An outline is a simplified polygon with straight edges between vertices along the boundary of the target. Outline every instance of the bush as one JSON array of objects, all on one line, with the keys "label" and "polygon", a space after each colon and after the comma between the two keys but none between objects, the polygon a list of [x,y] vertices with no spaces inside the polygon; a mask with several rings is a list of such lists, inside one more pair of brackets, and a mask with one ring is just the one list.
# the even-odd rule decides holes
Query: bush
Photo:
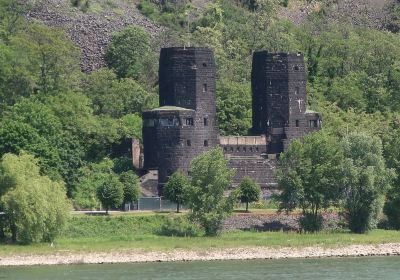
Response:
[{"label": "bush", "polygon": [[321,214],[315,215],[311,213],[307,213],[300,217],[300,218],[299,222],[301,230],[305,231],[306,232],[312,232],[319,231],[323,229],[323,218]]},{"label": "bush", "polygon": [[162,225],[160,232],[161,235],[168,236],[190,237],[197,236],[199,235],[200,230],[198,226],[194,224],[189,222],[187,218],[179,217],[174,219],[169,219],[166,223]]},{"label": "bush", "polygon": [[400,189],[398,186],[397,188],[393,188],[389,193],[387,199],[387,200],[384,206],[384,212],[387,217],[387,222],[389,227],[395,229],[400,230]]}]

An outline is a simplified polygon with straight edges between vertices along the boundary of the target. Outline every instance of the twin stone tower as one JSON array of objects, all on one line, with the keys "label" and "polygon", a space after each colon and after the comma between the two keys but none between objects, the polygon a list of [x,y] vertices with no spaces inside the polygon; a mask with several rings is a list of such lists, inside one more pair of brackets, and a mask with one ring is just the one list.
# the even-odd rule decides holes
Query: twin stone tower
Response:
[{"label": "twin stone tower", "polygon": [[252,75],[252,121],[251,136],[220,136],[217,123],[215,88],[216,68],[212,50],[205,48],[187,48],[175,47],[161,49],[159,68],[159,108],[143,112],[143,121],[144,171],[158,174],[158,180],[148,192],[161,196],[163,187],[171,174],[178,170],[187,174],[192,160],[201,153],[217,146],[221,146],[230,166],[236,170],[232,187],[236,187],[244,176],[252,177],[261,185],[265,197],[276,187],[275,170],[279,154],[286,150],[291,140],[301,137],[310,132],[321,129],[321,118],[319,113],[306,110],[307,101],[306,86],[306,75],[303,56],[299,54],[257,52],[253,54]]}]

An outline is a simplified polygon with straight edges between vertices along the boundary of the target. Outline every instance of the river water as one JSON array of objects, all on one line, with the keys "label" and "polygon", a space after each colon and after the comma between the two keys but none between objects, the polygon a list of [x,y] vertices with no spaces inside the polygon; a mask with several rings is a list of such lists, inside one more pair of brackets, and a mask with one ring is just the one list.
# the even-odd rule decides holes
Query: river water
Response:
[{"label": "river water", "polygon": [[266,260],[244,261],[232,261],[161,263],[129,264],[78,265],[43,266],[25,267],[0,267],[0,279],[50,279],[54,280],[61,279],[81,280],[92,279],[140,279],[185,280],[196,279],[213,280],[222,279],[237,280],[294,279],[298,280],[307,279],[345,279],[349,280],[358,279],[400,279],[400,257],[364,257],[360,258],[343,258],[309,259]]}]

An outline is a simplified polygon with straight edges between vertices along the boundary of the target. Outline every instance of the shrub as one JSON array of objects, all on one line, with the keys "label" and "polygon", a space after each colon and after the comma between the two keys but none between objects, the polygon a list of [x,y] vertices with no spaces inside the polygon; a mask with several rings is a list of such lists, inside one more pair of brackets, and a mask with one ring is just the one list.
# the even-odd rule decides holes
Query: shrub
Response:
[{"label": "shrub", "polygon": [[200,231],[199,227],[194,224],[189,222],[187,218],[180,217],[173,219],[169,219],[166,223],[162,225],[160,232],[161,235],[170,236],[189,237],[198,236]]},{"label": "shrub", "polygon": [[323,218],[321,214],[315,215],[311,213],[307,213],[300,217],[299,222],[301,230],[305,231],[306,232],[310,232],[319,231],[323,229]]},{"label": "shrub", "polygon": [[392,189],[389,193],[387,197],[387,200],[384,207],[384,212],[387,217],[387,222],[390,228],[400,230],[400,187],[397,187]]}]

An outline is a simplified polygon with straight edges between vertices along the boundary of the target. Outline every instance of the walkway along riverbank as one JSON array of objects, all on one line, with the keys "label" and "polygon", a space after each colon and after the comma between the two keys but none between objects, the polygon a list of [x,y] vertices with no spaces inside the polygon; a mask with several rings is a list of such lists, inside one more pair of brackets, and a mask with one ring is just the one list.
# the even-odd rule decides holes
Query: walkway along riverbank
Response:
[{"label": "walkway along riverbank", "polygon": [[224,260],[276,259],[293,258],[312,258],[335,257],[376,256],[387,256],[400,255],[400,243],[386,243],[388,244],[370,245],[352,245],[340,247],[321,247],[317,246],[309,247],[280,247],[275,248],[265,247],[251,247],[197,250],[185,250],[179,249],[167,251],[119,250],[115,251],[91,253],[69,252],[65,251],[47,255],[17,255],[0,257],[0,266],[17,266],[40,265],[81,264],[122,263],[164,262],[183,261],[201,261]]}]

